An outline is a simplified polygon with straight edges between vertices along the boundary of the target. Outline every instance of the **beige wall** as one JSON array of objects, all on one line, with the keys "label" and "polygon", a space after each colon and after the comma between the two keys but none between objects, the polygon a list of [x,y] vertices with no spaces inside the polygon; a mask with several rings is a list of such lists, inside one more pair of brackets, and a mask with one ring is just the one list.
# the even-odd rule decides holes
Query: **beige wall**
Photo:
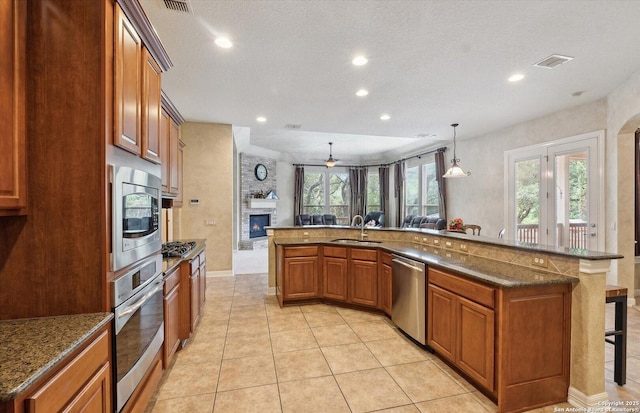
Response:
[{"label": "beige wall", "polygon": [[[607,281],[626,286],[631,292],[638,284],[635,275],[634,243],[635,239],[634,227],[635,219],[634,182],[634,132],[640,125],[640,72],[636,72],[608,96],[607,151],[607,160],[611,160],[607,169],[607,214],[613,216],[611,223],[616,223],[608,228],[607,244],[612,251],[616,251],[626,257],[618,261],[614,264],[616,278]],[[632,294],[628,304],[633,304]]]},{"label": "beige wall", "polygon": [[[202,238],[207,239],[207,271],[230,272],[232,268],[233,194],[233,140],[231,125],[187,122],[181,125],[181,138],[186,145],[184,149],[183,184],[184,207],[174,209],[174,237],[178,239],[187,239]],[[199,205],[191,205],[190,199],[199,199]],[[214,221],[214,225],[205,225],[206,220]]]}]

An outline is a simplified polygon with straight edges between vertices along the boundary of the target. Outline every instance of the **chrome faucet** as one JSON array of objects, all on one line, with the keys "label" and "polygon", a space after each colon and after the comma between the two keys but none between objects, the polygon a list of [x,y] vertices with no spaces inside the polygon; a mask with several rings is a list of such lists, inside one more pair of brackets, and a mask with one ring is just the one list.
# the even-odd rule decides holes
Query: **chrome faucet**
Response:
[{"label": "chrome faucet", "polygon": [[351,226],[355,226],[357,218],[360,218],[361,227],[361,231],[360,238],[361,240],[365,240],[363,239],[369,235],[365,233],[365,225],[364,218],[360,215],[355,215],[352,220],[351,222]]}]

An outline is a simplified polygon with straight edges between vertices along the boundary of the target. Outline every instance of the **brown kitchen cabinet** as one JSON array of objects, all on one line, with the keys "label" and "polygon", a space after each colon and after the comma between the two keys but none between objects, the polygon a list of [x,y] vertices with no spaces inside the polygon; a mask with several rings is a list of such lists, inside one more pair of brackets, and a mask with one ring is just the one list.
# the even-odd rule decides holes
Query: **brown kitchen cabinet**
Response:
[{"label": "brown kitchen cabinet", "polygon": [[200,313],[202,314],[203,309],[206,299],[206,252],[204,249],[199,255],[200,264],[199,271],[199,292],[198,290],[199,297],[199,301]]},{"label": "brown kitchen cabinet", "polygon": [[163,197],[172,199],[172,206],[182,206],[182,194],[183,152],[185,145],[180,139],[180,125],[184,120],[171,101],[166,94],[162,91],[162,104],[160,128],[161,164],[162,193]]},{"label": "brown kitchen cabinet", "polygon": [[443,272],[429,268],[427,295],[427,344],[470,376],[480,385],[490,391],[494,391],[494,333],[495,327],[494,300],[495,292],[493,288],[459,277],[452,276]]},{"label": "brown kitchen cabinet", "polygon": [[[513,288],[498,288],[438,269],[429,268],[427,294],[427,344],[496,400],[499,412],[530,410],[537,407],[566,401],[569,382],[571,299],[571,284],[552,284]],[[495,362],[499,354],[500,363]]]},{"label": "brown kitchen cabinet", "polygon": [[142,42],[134,27],[119,6],[115,4],[115,52],[114,57],[115,65],[114,88],[114,102],[115,106],[114,117],[114,144],[137,155],[142,155],[141,115],[142,111]]},{"label": "brown kitchen cabinet", "polygon": [[115,46],[114,61],[115,65],[114,82],[114,145],[126,150],[152,162],[161,164],[161,145],[160,141],[161,125],[161,76],[162,70],[156,62],[132,24],[118,4],[115,8]]},{"label": "brown kitchen cabinet", "polygon": [[378,296],[379,308],[388,315],[391,315],[392,311],[392,255],[387,252],[379,251],[380,257],[378,288]]},{"label": "brown kitchen cabinet", "polygon": [[348,293],[349,302],[373,307],[377,307],[378,303],[378,273],[377,250],[373,249],[350,248],[349,275],[349,288]]},{"label": "brown kitchen cabinet", "polygon": [[0,2],[0,55],[2,59],[0,66],[0,115],[0,216],[11,215],[24,215],[27,211],[27,180],[26,171],[27,167],[26,152],[25,76],[26,64],[26,25],[27,3],[21,0],[9,0]]},{"label": "brown kitchen cabinet", "polygon": [[348,286],[348,271],[347,248],[343,247],[333,247],[325,246],[323,249],[324,260],[323,258],[322,287],[322,297],[330,299],[344,301],[346,302],[348,298],[347,294]]},{"label": "brown kitchen cabinet", "polygon": [[142,47],[143,68],[142,73],[143,77],[142,86],[142,126],[141,147],[142,157],[154,163],[161,163],[161,146],[160,142],[161,122],[161,70],[149,52],[147,48]]},{"label": "brown kitchen cabinet", "polygon": [[58,363],[51,374],[38,381],[29,389],[15,399],[4,403],[0,403],[0,411],[22,413],[36,413],[56,411],[112,413],[113,409],[112,377],[111,362],[111,330],[109,324],[97,332],[70,355]]},{"label": "brown kitchen cabinet", "polygon": [[199,322],[206,292],[206,267],[204,263],[206,258],[204,249],[201,252],[190,260],[184,261],[180,265],[180,270],[181,278],[180,283],[184,288],[181,287],[180,295],[180,331],[179,336],[184,345],[186,341],[196,329]]},{"label": "brown kitchen cabinet", "polygon": [[164,309],[164,332],[165,336],[163,358],[163,367],[166,369],[169,365],[175,353],[179,349],[180,343],[180,304],[179,300],[180,292],[180,268],[178,266],[166,274],[164,287],[164,299],[163,303]]},{"label": "brown kitchen cabinet", "polygon": [[295,246],[293,247],[284,247],[282,253],[282,279],[279,286],[282,300],[289,300],[310,299],[319,297],[319,246]]}]

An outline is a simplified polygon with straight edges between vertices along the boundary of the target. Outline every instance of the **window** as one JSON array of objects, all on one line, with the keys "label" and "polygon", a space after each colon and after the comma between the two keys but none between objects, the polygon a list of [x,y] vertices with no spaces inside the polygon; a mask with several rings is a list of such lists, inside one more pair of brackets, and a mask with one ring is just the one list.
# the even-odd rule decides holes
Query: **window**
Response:
[{"label": "window", "polygon": [[439,214],[439,192],[438,183],[436,177],[436,167],[434,159],[425,159],[427,160],[420,159],[415,163],[411,165],[407,165],[405,175],[405,216],[409,215],[420,216]]},{"label": "window", "polygon": [[380,188],[379,173],[377,168],[370,168],[368,173],[367,180],[367,212],[376,211],[381,211]]},{"label": "window", "polygon": [[325,171],[305,171],[304,178],[303,212],[310,215],[331,214],[336,216],[337,224],[349,225],[349,201],[350,193],[348,172],[341,172],[336,168]]}]

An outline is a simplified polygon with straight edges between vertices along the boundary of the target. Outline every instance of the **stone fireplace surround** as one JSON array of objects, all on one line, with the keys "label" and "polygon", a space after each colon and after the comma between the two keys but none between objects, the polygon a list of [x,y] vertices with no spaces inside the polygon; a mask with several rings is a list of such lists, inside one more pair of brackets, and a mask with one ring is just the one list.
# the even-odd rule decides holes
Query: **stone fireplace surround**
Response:
[{"label": "stone fireplace surround", "polygon": [[[267,237],[250,238],[249,215],[270,214],[271,227],[277,225],[277,210],[273,207],[273,203],[269,203],[265,206],[256,207],[255,202],[252,209],[251,200],[255,194],[261,192],[265,194],[272,190],[277,193],[276,180],[276,160],[244,153],[240,153],[240,186],[239,190],[240,200],[240,210],[239,214],[240,226],[240,234],[238,242],[238,250],[249,250],[267,248],[268,246]],[[254,174],[255,167],[258,163],[265,165],[268,172],[265,181],[259,181]]]}]

